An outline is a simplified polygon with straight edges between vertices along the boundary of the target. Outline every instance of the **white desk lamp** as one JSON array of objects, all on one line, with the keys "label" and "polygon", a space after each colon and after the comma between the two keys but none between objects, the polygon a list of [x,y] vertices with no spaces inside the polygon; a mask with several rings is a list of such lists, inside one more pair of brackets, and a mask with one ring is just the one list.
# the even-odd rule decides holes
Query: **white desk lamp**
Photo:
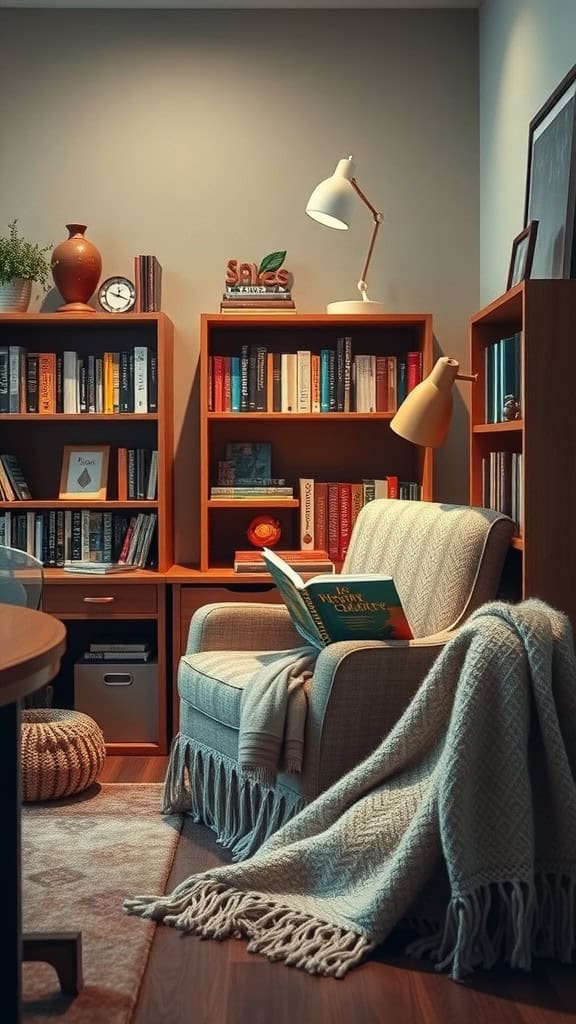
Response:
[{"label": "white desk lamp", "polygon": [[374,208],[358,185],[354,175],[354,164],[351,156],[339,161],[333,175],[319,183],[311,194],[306,207],[306,213],[313,219],[327,226],[346,231],[349,226],[353,203],[357,195],[371,212],[374,219],[374,226],[365,263],[357,286],[362,296],[361,300],[340,301],[329,303],[326,311],[330,314],[377,314],[385,312],[384,304],[368,299],[366,278],[372,255],[377,234],[384,216]]}]

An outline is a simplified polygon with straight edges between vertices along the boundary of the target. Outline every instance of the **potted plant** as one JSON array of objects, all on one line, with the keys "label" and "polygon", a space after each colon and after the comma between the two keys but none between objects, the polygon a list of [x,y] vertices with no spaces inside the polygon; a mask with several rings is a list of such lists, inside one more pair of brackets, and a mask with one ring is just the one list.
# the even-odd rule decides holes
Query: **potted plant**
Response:
[{"label": "potted plant", "polygon": [[0,237],[0,312],[26,312],[30,301],[32,282],[36,281],[45,288],[50,270],[50,263],[45,254],[50,251],[51,246],[42,247],[19,236],[16,219],[8,225],[9,233],[7,237]]}]

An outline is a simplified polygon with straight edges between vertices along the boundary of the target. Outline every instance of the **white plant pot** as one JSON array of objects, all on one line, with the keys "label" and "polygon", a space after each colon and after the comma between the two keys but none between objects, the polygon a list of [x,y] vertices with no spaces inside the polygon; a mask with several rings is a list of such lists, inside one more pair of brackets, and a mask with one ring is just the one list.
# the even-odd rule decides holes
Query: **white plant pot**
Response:
[{"label": "white plant pot", "polygon": [[32,281],[19,278],[16,278],[9,282],[5,283],[0,283],[0,313],[23,313],[27,311],[31,297]]}]

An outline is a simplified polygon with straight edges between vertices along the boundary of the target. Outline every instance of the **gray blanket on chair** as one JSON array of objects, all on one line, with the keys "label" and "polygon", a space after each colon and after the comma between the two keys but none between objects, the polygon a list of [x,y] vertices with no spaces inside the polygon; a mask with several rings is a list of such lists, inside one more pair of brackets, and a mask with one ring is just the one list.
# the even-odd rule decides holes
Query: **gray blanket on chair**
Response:
[{"label": "gray blanket on chair", "polygon": [[[409,952],[429,955],[458,980],[477,967],[489,968],[501,957],[513,966],[529,969],[534,956],[552,956],[566,962],[574,958],[576,945],[576,667],[571,626],[566,617],[536,600],[515,606],[493,603],[475,612],[444,649],[401,719],[375,752],[292,819],[249,860],[190,877],[167,896],[137,896],[125,901],[125,910],[209,938],[245,937],[250,951],[314,973],[342,977],[376,947],[399,921],[409,919],[421,932]],[[436,891],[436,908],[421,899],[437,874],[449,883]]]}]

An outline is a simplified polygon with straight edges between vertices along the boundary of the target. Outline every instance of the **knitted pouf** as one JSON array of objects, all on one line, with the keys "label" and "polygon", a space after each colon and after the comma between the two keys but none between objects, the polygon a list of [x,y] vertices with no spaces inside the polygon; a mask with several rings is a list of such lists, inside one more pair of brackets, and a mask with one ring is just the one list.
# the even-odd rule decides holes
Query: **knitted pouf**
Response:
[{"label": "knitted pouf", "polygon": [[97,723],[85,714],[71,710],[42,708],[22,710],[21,745],[22,777],[22,799],[29,802],[62,798],[83,791],[95,781],[102,767],[106,754],[103,734]]}]

